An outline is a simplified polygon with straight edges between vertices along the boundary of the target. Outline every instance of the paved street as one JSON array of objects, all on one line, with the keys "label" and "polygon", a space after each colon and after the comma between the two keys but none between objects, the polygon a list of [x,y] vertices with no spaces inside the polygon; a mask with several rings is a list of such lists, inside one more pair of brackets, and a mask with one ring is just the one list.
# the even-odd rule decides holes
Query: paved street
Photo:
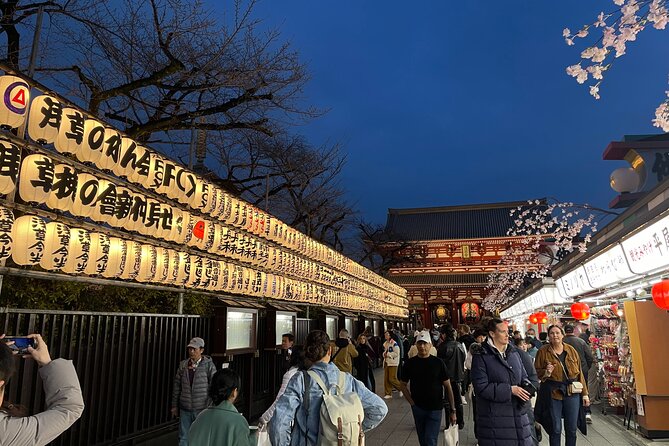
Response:
[{"label": "paved street", "polygon": [[[366,446],[419,446],[410,407],[406,401],[395,393],[393,399],[386,401],[389,408],[389,414],[382,424],[367,435]],[[669,440],[663,441],[650,441],[623,428],[621,418],[612,415],[604,416],[597,406],[593,406],[593,424],[589,425],[587,438],[579,433],[578,446],[634,446],[654,444],[669,444]],[[460,446],[473,446],[477,444],[473,431],[471,403],[465,406],[465,414],[466,426],[460,433]],[[383,395],[383,369],[376,369],[377,394]],[[544,432],[544,438],[540,445],[548,445],[548,439]]]}]

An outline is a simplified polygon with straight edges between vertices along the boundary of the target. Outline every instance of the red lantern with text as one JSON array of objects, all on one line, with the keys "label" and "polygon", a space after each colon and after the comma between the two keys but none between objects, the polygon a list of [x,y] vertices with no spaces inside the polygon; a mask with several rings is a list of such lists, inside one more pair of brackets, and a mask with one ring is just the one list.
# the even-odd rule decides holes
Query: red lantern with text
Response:
[{"label": "red lantern with text", "polygon": [[652,294],[653,302],[661,309],[669,311],[669,280],[664,280],[654,285],[653,285],[651,293]]},{"label": "red lantern with text", "polygon": [[571,305],[571,312],[573,317],[577,320],[587,320],[590,316],[590,310],[589,306],[585,303],[581,302],[577,302]]},{"label": "red lantern with text", "polygon": [[540,312],[536,313],[536,315],[538,323],[542,324],[546,324],[548,321],[547,313],[543,312]]},{"label": "red lantern with text", "polygon": [[463,303],[461,307],[461,312],[463,320],[472,319],[478,319],[479,315],[479,308],[478,304],[469,302],[471,303]]},{"label": "red lantern with text", "polygon": [[534,313],[529,316],[529,321],[533,324],[538,324],[539,322],[538,314],[536,313]]}]

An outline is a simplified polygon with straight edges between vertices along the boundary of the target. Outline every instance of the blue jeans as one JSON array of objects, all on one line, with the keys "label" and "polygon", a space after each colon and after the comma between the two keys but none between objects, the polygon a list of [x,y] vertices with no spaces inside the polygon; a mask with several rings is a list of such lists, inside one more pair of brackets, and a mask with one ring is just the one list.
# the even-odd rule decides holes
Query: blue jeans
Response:
[{"label": "blue jeans", "polygon": [[564,425],[566,441],[565,446],[576,446],[577,425],[581,401],[581,396],[577,394],[570,396],[564,396],[562,400],[551,399],[551,405],[553,420],[552,419],[554,433],[550,435],[550,446],[560,446],[562,426],[562,418],[564,418]]},{"label": "blue jeans", "polygon": [[438,442],[438,437],[440,429],[442,416],[442,410],[425,410],[413,404],[412,411],[420,446],[437,446]]},{"label": "blue jeans", "polygon": [[183,409],[179,409],[179,446],[188,446],[188,433],[191,426],[201,410],[192,411]]}]

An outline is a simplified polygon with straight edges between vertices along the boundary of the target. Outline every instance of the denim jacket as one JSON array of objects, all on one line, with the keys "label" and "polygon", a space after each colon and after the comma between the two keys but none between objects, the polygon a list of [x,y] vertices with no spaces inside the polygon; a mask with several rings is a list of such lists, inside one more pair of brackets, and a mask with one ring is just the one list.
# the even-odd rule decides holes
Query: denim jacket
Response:
[{"label": "denim jacket", "polygon": [[[323,394],[314,379],[310,380],[309,395],[309,406],[308,423],[306,409],[303,405],[305,386],[303,372],[298,372],[291,379],[284,393],[277,402],[275,412],[270,422],[269,433],[271,443],[275,446],[295,446],[316,445],[318,437],[320,424],[320,408],[323,401]],[[363,431],[373,430],[385,417],[388,410],[384,401],[377,395],[368,390],[364,384],[347,373],[346,377],[345,392],[356,392],[361,400],[365,417],[363,421]],[[334,364],[319,362],[312,366],[310,370],[316,372],[327,386],[334,387],[338,381],[339,375],[339,370]],[[305,438],[305,432],[308,439],[308,444]]]}]

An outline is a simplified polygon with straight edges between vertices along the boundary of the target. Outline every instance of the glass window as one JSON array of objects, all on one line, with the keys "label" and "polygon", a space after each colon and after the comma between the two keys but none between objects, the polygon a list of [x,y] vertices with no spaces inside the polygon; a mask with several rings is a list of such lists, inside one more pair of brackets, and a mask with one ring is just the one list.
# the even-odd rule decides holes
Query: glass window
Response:
[{"label": "glass window", "polygon": [[257,310],[235,309],[228,309],[227,316],[226,339],[226,350],[251,349],[255,349],[255,341],[256,319]]},{"label": "glass window", "polygon": [[345,327],[351,337],[353,337],[354,333],[353,332],[353,319],[351,318],[345,318]]},{"label": "glass window", "polygon": [[335,316],[326,316],[326,332],[330,338],[331,340],[335,340],[337,337],[337,317]]},{"label": "glass window", "polygon": [[286,333],[294,333],[294,319],[297,313],[292,313],[276,312],[276,345],[280,345],[282,342],[282,335]]}]

